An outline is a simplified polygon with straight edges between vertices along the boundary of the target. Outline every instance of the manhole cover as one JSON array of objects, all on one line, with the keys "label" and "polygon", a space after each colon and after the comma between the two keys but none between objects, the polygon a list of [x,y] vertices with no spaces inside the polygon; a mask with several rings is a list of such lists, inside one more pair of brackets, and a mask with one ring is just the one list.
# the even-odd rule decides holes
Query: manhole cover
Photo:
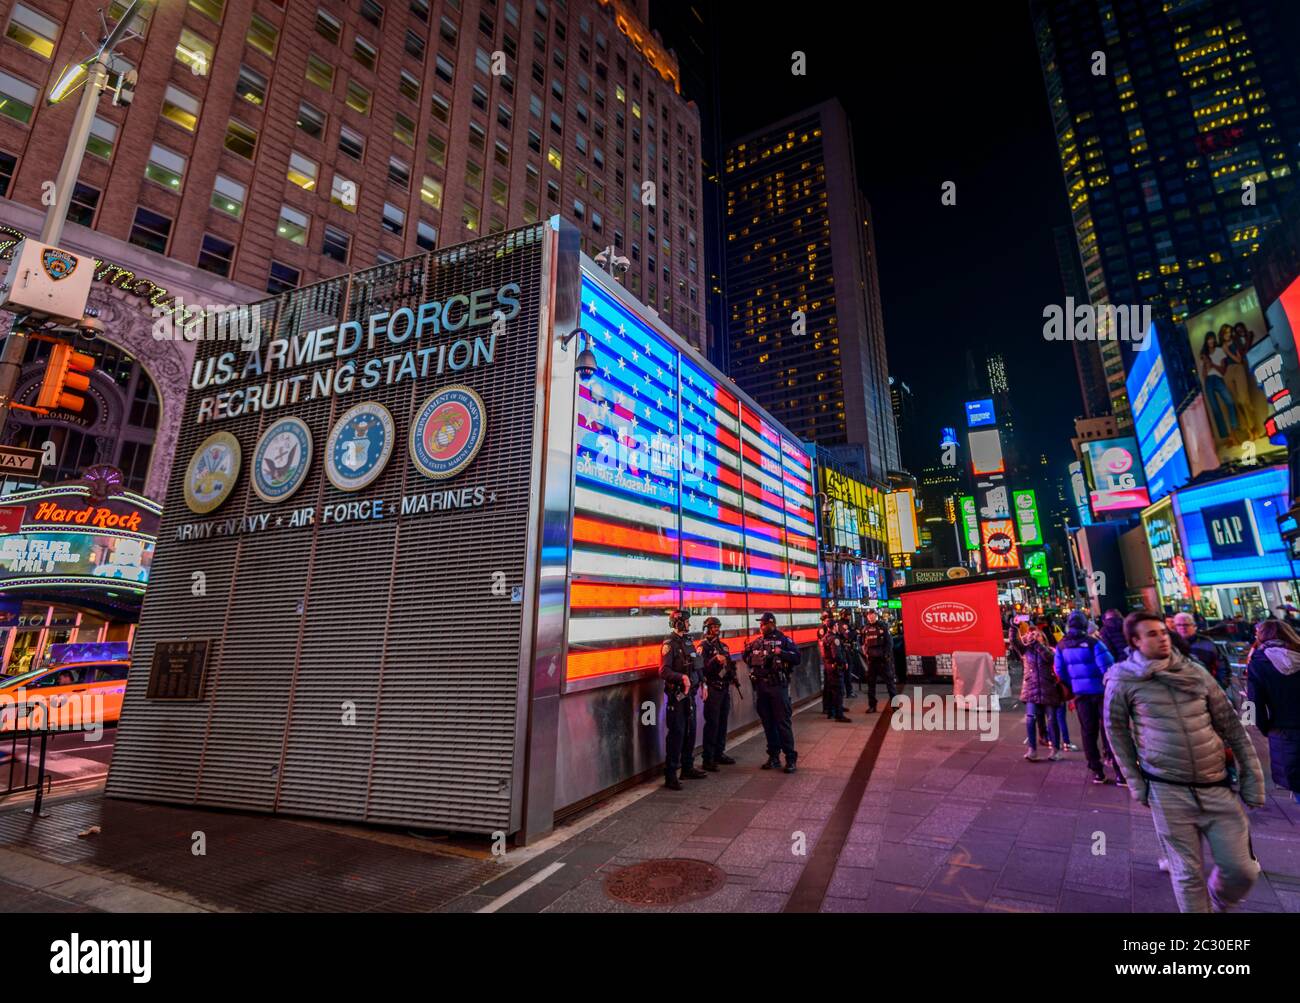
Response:
[{"label": "manhole cover", "polygon": [[615,900],[645,906],[667,906],[705,898],[715,893],[725,884],[726,873],[717,867],[702,861],[687,859],[659,859],[625,867],[610,875],[605,884],[606,895]]}]

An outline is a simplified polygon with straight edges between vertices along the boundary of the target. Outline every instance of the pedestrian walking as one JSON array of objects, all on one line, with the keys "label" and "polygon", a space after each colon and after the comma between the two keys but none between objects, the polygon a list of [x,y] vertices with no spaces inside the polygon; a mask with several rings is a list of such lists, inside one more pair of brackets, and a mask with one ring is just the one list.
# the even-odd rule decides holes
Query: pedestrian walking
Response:
[{"label": "pedestrian walking", "polygon": [[1124,660],[1128,655],[1128,646],[1123,633],[1123,615],[1119,610],[1109,609],[1104,612],[1099,635],[1115,663]]},{"label": "pedestrian walking", "polygon": [[1247,696],[1256,713],[1255,725],[1268,739],[1272,779],[1278,787],[1290,791],[1295,802],[1300,804],[1300,637],[1285,621],[1273,620],[1260,625],[1258,645],[1253,649],[1247,668]]},{"label": "pedestrian walking", "polygon": [[[1082,731],[1083,752],[1094,783],[1103,784],[1107,781],[1102,759],[1111,764],[1116,774],[1116,782],[1122,786],[1125,782],[1122,772],[1117,767],[1102,725],[1102,714],[1105,685],[1104,676],[1114,662],[1108,649],[1100,640],[1087,634],[1087,615],[1077,611],[1068,618],[1066,635],[1056,648],[1054,662],[1055,673],[1071,694]],[[1097,751],[1099,737],[1102,752]]]},{"label": "pedestrian walking", "polygon": [[761,769],[776,769],[781,767],[780,754],[785,753],[785,774],[796,773],[797,754],[792,727],[792,706],[789,693],[791,674],[801,658],[799,650],[792,640],[777,628],[775,614],[766,611],[760,618],[760,635],[746,646],[743,657],[751,673],[756,710],[764,728],[768,758]]},{"label": "pedestrian walking", "polygon": [[[1174,649],[1163,617],[1149,612],[1132,612],[1124,621],[1124,633],[1133,653],[1107,673],[1103,720],[1112,749],[1128,780],[1132,798],[1150,807],[1180,912],[1222,911],[1245,899],[1261,871],[1250,847],[1249,821],[1240,801],[1253,808],[1264,805],[1264,779],[1261,765],[1242,724],[1219,685],[1204,668]],[[1234,752],[1240,774],[1240,797],[1230,788],[1224,753],[1225,744]],[[1202,863],[1202,837],[1206,840],[1215,866],[1207,880]]]},{"label": "pedestrian walking", "polygon": [[1029,761],[1038,761],[1038,727],[1040,718],[1047,729],[1049,757],[1053,761],[1061,759],[1059,730],[1054,710],[1062,703],[1062,690],[1054,669],[1055,654],[1047,644],[1043,633],[1035,626],[1024,636],[1020,653],[1023,669],[1020,697],[1026,708],[1026,743],[1028,748],[1023,758]]}]

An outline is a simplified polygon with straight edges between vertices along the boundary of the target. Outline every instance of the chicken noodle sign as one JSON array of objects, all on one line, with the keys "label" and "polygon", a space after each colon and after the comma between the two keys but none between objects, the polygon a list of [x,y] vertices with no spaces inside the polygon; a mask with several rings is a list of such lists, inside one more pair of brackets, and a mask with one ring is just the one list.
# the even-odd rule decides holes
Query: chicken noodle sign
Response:
[{"label": "chicken noodle sign", "polygon": [[904,633],[908,655],[932,656],[952,653],[956,651],[987,652],[997,658],[1005,654],[996,582],[976,581],[942,588],[925,588],[901,593]]},{"label": "chicken noodle sign", "polygon": [[[193,391],[214,390],[200,398],[195,421],[200,424],[268,411],[303,402],[407,381],[460,373],[494,362],[501,325],[520,314],[520,284],[511,282],[391,311],[375,311],[363,321],[346,321],[276,338],[245,352],[229,351],[195,361],[191,384]],[[242,384],[230,389],[216,389],[232,383]]]}]

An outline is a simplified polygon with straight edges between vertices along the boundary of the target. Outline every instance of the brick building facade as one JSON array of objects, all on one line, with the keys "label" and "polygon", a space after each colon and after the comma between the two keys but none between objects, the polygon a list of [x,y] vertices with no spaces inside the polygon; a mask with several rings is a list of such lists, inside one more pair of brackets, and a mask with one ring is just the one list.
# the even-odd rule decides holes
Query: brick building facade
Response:
[{"label": "brick building facade", "polygon": [[[677,62],[645,25],[648,0],[178,0],[159,5],[119,53],[139,74],[133,103],[123,109],[103,98],[69,218],[96,231],[251,288],[274,292],[557,214],[575,222],[591,255],[610,245],[630,260],[624,283],[694,345],[706,350],[699,110],[679,93]],[[43,99],[61,68],[90,54],[81,33],[98,36],[97,0],[0,0],[0,197],[40,207],[43,183],[56,175],[75,109],[76,97],[48,106]],[[117,18],[126,5],[114,1],[106,11]]]}]

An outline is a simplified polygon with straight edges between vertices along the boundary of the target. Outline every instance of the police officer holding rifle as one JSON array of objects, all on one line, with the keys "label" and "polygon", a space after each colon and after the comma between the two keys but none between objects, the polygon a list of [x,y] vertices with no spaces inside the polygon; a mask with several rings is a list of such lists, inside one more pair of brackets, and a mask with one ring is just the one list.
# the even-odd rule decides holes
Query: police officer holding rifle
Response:
[{"label": "police officer holding rifle", "polygon": [[797,753],[795,749],[792,725],[792,705],[789,693],[791,675],[800,658],[799,648],[776,627],[776,616],[766,611],[760,618],[761,634],[746,646],[743,657],[750,670],[757,712],[763,725],[766,738],[768,759],[761,769],[781,768],[780,753],[784,752],[786,759],[785,772],[790,775],[796,771]]},{"label": "police officer holding rifle", "polygon": [[708,774],[694,768],[694,755],[696,720],[696,695],[701,685],[701,675],[695,667],[695,650],[688,636],[689,616],[684,610],[674,609],[669,612],[671,630],[661,647],[660,678],[664,681],[666,734],[665,749],[665,787],[674,790],[682,790],[678,776],[690,779],[704,778]]},{"label": "police officer holding rifle", "polygon": [[725,754],[725,748],[732,687],[741,695],[736,669],[726,644],[721,637],[721,621],[714,615],[704,620],[705,636],[701,646],[705,687],[703,753],[703,769],[710,772],[718,772],[718,765],[733,765],[736,761]]}]

